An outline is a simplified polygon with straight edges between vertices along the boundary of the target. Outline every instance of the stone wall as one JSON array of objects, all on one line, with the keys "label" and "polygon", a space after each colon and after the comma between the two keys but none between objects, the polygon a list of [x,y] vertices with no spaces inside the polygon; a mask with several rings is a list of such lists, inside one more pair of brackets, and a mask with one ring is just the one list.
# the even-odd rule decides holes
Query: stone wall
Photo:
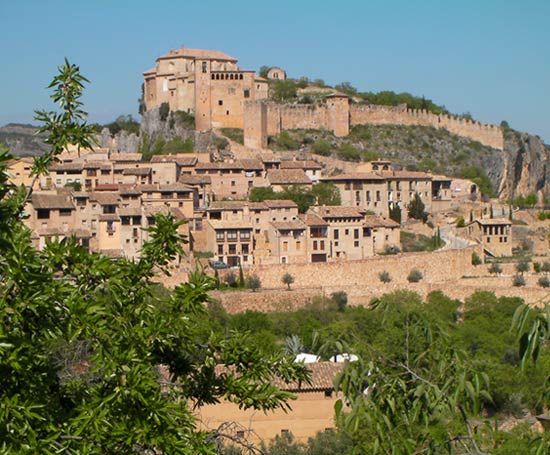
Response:
[{"label": "stone wall", "polygon": [[355,261],[303,264],[282,264],[266,266],[255,265],[250,268],[247,273],[259,275],[264,288],[284,288],[281,278],[287,272],[295,277],[295,288],[317,288],[321,286],[325,288],[335,288],[351,286],[368,287],[379,281],[378,274],[383,271],[388,271],[392,277],[392,283],[398,286],[408,283],[407,276],[413,268],[421,271],[425,281],[432,283],[443,282],[459,278],[465,275],[474,274],[475,269],[471,264],[472,253],[476,251],[482,257],[480,248],[476,245],[462,250],[451,250],[421,253],[407,253],[391,256],[381,256]]},{"label": "stone wall", "polygon": [[[438,128],[443,128],[456,135],[463,136],[500,150],[504,149],[503,129],[497,126],[446,115],[437,115],[425,110],[408,109],[406,105],[390,106],[349,104],[348,98],[336,98],[328,98],[327,104],[317,105],[267,103],[267,109],[265,113],[259,111],[255,104],[263,101],[249,102],[245,103],[244,116],[244,128],[245,144],[250,136],[249,143],[264,143],[268,136],[274,136],[285,130],[298,129],[326,129],[334,132],[336,136],[344,136],[348,134],[350,126],[364,124],[389,124],[430,126]],[[261,139],[258,141],[258,131],[251,127],[258,124],[258,120],[250,120],[259,115],[267,115],[265,127],[261,132]]]}]

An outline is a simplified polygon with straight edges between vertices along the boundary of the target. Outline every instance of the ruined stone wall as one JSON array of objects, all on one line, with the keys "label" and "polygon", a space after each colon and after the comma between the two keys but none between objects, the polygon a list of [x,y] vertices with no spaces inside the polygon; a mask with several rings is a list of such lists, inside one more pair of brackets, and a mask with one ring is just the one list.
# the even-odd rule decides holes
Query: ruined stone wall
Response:
[{"label": "ruined stone wall", "polygon": [[371,124],[393,124],[430,126],[438,128],[443,128],[452,133],[461,136],[466,137],[497,149],[503,150],[504,146],[503,130],[497,126],[459,118],[447,115],[437,115],[425,110],[408,109],[405,104],[397,106],[363,105],[352,104],[350,107],[350,125]]}]

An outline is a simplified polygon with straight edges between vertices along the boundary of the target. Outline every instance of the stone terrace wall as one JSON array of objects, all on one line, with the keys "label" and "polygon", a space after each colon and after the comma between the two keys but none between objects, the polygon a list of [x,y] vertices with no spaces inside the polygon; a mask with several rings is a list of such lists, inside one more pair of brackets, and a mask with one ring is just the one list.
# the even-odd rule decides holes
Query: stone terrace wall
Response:
[{"label": "stone terrace wall", "polygon": [[406,105],[394,106],[364,105],[352,104],[350,107],[350,125],[371,124],[390,124],[413,125],[432,126],[438,128],[443,128],[452,133],[471,139],[500,150],[504,149],[504,138],[502,128],[494,125],[481,123],[446,115],[436,115],[428,111],[424,110],[407,109]]},{"label": "stone terrace wall", "polygon": [[481,251],[479,246],[474,246],[461,250],[438,251],[429,253],[406,253],[393,256],[380,256],[357,261],[348,261],[324,263],[261,265],[253,265],[247,273],[259,275],[263,288],[284,288],[285,286],[281,281],[282,276],[287,272],[295,277],[295,288],[336,288],[350,286],[372,286],[379,282],[379,272],[388,271],[392,277],[392,283],[398,285],[408,283],[406,278],[412,269],[417,269],[421,271],[425,281],[432,283],[455,280],[465,275],[474,274],[475,269],[471,262],[472,254],[475,250],[481,257]]}]

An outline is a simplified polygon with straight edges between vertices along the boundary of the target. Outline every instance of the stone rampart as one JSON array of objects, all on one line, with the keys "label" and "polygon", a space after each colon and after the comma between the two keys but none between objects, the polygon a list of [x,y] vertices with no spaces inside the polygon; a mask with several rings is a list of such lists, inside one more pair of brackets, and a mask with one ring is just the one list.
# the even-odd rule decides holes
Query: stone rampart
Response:
[{"label": "stone rampart", "polygon": [[[408,109],[406,105],[392,106],[349,104],[346,98],[337,102],[331,101],[327,104],[315,105],[266,103],[266,111],[260,111],[257,103],[265,103],[261,101],[246,102],[244,111],[245,143],[256,144],[264,143],[268,136],[274,136],[285,130],[300,129],[327,129],[334,132],[338,136],[346,135],[350,126],[366,124],[390,124],[431,126],[437,128],[443,128],[454,134],[468,138],[502,151],[504,147],[504,139],[502,127],[447,115],[437,115],[425,110]],[[262,131],[257,129],[262,124]],[[258,115],[262,115],[262,119],[258,119]],[[258,139],[259,133],[263,138]],[[247,141],[247,137],[254,138]],[[265,115],[265,124],[262,120]]]},{"label": "stone rampart", "polygon": [[390,124],[413,125],[430,126],[438,128],[443,128],[452,133],[461,136],[466,137],[497,149],[503,150],[504,144],[503,132],[501,128],[495,125],[487,124],[447,115],[437,115],[425,110],[408,109],[406,105],[392,106],[366,105],[352,104],[350,107],[350,125],[371,124]]}]

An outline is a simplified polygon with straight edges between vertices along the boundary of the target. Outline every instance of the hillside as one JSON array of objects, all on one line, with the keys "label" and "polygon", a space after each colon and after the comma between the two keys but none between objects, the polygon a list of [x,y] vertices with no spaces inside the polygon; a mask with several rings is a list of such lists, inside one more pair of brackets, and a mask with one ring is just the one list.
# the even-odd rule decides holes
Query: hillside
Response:
[{"label": "hillside", "polygon": [[12,154],[22,157],[27,156],[32,156],[39,155],[50,148],[43,142],[45,135],[36,135],[37,127],[30,125],[10,123],[0,128],[0,144],[2,144],[10,149]]},{"label": "hillside", "polygon": [[269,138],[269,147],[274,150],[304,149],[316,154],[353,162],[366,161],[379,158],[391,160],[399,168],[432,172],[451,176],[472,178],[472,176],[483,179],[486,173],[490,181],[494,193],[506,198],[509,188],[515,188],[515,195],[521,194],[525,195],[541,191],[546,195],[550,193],[550,155],[548,147],[538,137],[508,129],[505,136],[505,149],[502,151],[483,145],[478,142],[450,133],[443,129],[421,126],[385,125],[363,125],[353,127],[348,137],[338,138],[328,131],[314,130],[296,130],[284,132],[278,136]]}]

